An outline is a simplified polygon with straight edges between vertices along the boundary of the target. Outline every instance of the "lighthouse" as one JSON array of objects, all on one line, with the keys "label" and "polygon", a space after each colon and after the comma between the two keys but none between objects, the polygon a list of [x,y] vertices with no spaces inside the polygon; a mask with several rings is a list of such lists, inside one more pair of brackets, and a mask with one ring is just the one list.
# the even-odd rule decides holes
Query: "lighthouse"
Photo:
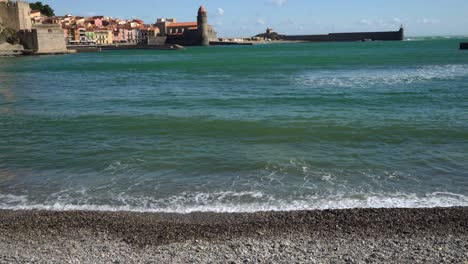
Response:
[{"label": "lighthouse", "polygon": [[201,5],[198,11],[197,22],[198,26],[198,30],[201,37],[200,45],[203,46],[209,46],[208,28],[208,24],[207,11],[205,7]]}]

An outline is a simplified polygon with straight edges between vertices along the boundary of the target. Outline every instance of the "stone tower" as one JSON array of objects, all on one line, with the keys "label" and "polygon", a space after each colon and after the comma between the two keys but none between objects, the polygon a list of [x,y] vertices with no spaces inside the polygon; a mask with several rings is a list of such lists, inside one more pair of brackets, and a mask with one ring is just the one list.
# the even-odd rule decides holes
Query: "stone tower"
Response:
[{"label": "stone tower", "polygon": [[17,31],[22,30],[31,30],[32,26],[30,15],[31,10],[27,2],[18,1],[0,0],[0,23],[3,23],[4,26],[15,30]]},{"label": "stone tower", "polygon": [[198,30],[201,36],[201,40],[200,45],[205,46],[209,46],[208,26],[207,10],[206,10],[204,6],[201,6],[198,11],[197,24],[198,22]]}]

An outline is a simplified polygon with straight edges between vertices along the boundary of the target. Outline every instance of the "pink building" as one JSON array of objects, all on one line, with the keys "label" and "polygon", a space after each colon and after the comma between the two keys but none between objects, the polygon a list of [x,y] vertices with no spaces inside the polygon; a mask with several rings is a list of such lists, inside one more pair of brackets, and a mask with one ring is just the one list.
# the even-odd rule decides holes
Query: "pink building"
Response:
[{"label": "pink building", "polygon": [[125,28],[121,27],[119,28],[115,28],[114,27],[113,32],[114,40],[113,38],[114,43],[129,43],[129,38],[128,38],[130,29]]},{"label": "pink building", "polygon": [[69,30],[67,28],[63,28],[64,36],[64,38],[68,44],[69,36]]},{"label": "pink building", "polygon": [[90,17],[92,18],[88,18],[85,23],[86,23],[86,27],[94,27],[101,28],[103,26],[102,19],[101,17]]},{"label": "pink building", "polygon": [[138,43],[141,39],[141,35],[142,35],[141,29],[137,29],[128,27],[122,27],[118,28],[114,28],[113,31],[113,42],[116,43],[125,43],[134,44]]}]

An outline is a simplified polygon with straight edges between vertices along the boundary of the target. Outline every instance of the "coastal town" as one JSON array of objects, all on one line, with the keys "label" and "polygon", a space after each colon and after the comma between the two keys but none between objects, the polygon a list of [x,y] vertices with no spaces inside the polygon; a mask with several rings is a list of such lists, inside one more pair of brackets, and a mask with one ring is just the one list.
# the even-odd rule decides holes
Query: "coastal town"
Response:
[{"label": "coastal town", "polygon": [[[65,42],[69,45],[83,44],[81,45],[94,44],[106,45],[117,44],[132,44],[147,43],[157,36],[178,36],[187,31],[194,30],[198,30],[198,22],[179,22],[174,18],[159,18],[153,23],[146,23],[140,19],[133,19],[129,20],[104,16],[94,16],[88,17],[69,15],[48,17],[40,14],[40,12],[32,10],[31,17],[33,24],[58,24],[62,26]],[[217,39],[216,33],[212,27],[208,26],[211,39]],[[201,6],[200,11],[206,13],[206,9]]]},{"label": "coastal town", "polygon": [[[128,49],[132,48],[161,49],[180,49],[186,46],[233,45],[250,45],[269,41],[284,42],[319,42],[364,41],[400,41],[404,39],[404,30],[402,25],[398,31],[373,32],[332,33],[317,35],[282,35],[269,28],[265,32],[252,37],[228,38],[219,38],[215,28],[208,23],[208,12],[204,6],[199,6],[198,11],[194,11],[194,21],[179,21],[175,18],[157,18],[153,21],[147,22],[137,18],[129,19],[116,18],[104,15],[92,16],[80,16],[68,14],[61,16],[55,15],[51,7],[40,2],[30,3],[19,0],[0,0],[0,54],[7,55],[56,54],[62,54],[87,51],[99,51],[103,49]],[[46,6],[47,10],[37,10]]]},{"label": "coastal town", "polygon": [[31,9],[31,4],[21,1],[0,0],[0,34],[6,35],[0,38],[4,52],[9,50],[11,55],[26,52],[36,54],[57,54],[74,52],[69,47],[92,45],[109,45],[116,46],[121,45],[146,46],[153,46],[158,47],[166,45],[192,45],[208,46],[212,41],[224,41],[218,38],[214,27],[208,24],[207,9],[201,5],[196,13],[196,21],[180,22],[175,18],[158,18],[152,23],[146,23],[140,19],[123,19],[106,16],[93,16],[89,17],[70,15],[58,16],[47,14],[38,10]]},{"label": "coastal town", "polygon": [[[145,24],[142,20],[138,19],[129,20],[119,19],[103,16],[97,16],[87,17],[68,15],[62,16],[46,17],[42,15],[37,11],[33,11],[32,16],[33,22],[42,24],[47,23],[56,23],[61,25],[67,44],[101,44],[124,43],[139,43],[148,38],[148,31],[157,30],[151,25]],[[37,14],[37,16],[33,16],[33,14]]]}]

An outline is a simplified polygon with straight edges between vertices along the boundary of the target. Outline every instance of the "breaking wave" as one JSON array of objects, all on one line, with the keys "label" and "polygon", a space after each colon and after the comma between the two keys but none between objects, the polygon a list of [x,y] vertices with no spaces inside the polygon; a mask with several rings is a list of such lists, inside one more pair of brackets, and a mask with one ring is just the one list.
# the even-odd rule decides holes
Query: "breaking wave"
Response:
[{"label": "breaking wave", "polygon": [[400,68],[396,69],[388,68],[377,68],[335,71],[309,71],[293,77],[296,84],[309,86],[330,87],[353,88],[351,87],[360,88],[373,87],[373,85],[394,85],[420,83],[438,80],[447,80],[460,78],[468,76],[468,65],[426,65],[424,66],[408,68],[404,70]]},{"label": "breaking wave", "polygon": [[[50,201],[46,203],[37,203],[29,200],[27,196],[19,196],[7,194],[0,194],[0,209],[13,210],[39,210],[62,211],[108,211],[113,212],[118,211],[141,212],[178,213],[207,212],[228,213],[241,212],[248,213],[266,211],[324,210],[329,209],[374,208],[424,208],[445,207],[468,206],[468,196],[460,194],[445,192],[436,192],[424,195],[396,193],[383,195],[377,194],[369,194],[339,195],[327,197],[310,196],[295,200],[279,199],[266,195],[261,192],[218,192],[216,193],[188,193],[157,200],[146,197],[129,197],[121,196],[117,198],[121,203],[113,205],[85,203],[69,203],[65,200],[55,201]],[[238,203],[239,198],[252,199],[251,203]],[[227,200],[235,200],[230,202]]]}]

